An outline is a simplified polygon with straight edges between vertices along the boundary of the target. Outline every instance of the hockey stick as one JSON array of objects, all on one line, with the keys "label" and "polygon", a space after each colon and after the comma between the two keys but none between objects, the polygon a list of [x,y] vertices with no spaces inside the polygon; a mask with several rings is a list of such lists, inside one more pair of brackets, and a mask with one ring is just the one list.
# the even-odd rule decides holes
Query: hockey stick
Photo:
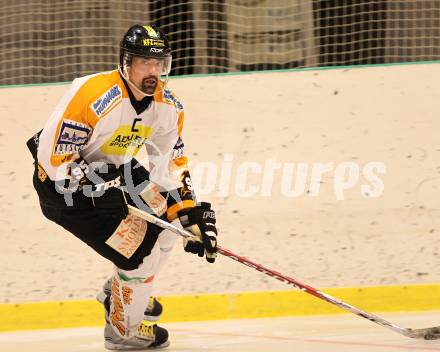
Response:
[{"label": "hockey stick", "polygon": [[[303,291],[327,302],[346,310],[405,336],[412,338],[430,340],[440,339],[440,326],[420,329],[402,328],[374,314],[368,313],[338,299],[300,282],[292,278],[258,264],[246,258],[233,253],[229,250],[218,246],[218,253],[223,255],[274,278],[291,285]],[[139,217],[162,228],[169,230],[184,237],[193,237],[191,233],[175,226],[144,211],[129,205],[128,205],[130,213]]]}]

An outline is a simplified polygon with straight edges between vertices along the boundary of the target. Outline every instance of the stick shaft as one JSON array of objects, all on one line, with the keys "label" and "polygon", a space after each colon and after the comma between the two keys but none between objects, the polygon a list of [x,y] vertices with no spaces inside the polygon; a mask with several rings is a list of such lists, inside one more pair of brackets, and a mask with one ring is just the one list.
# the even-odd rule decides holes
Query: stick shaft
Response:
[{"label": "stick shaft", "polygon": [[[400,327],[378,316],[361,310],[332,296],[322,292],[312,287],[283,274],[268,268],[245,257],[236,254],[225,248],[218,246],[218,253],[247,266],[295,287],[307,293],[359,316],[403,335],[411,337],[411,329]],[[130,213],[140,217],[147,221],[184,237],[194,237],[191,233],[144,211],[129,205],[128,205]]]}]

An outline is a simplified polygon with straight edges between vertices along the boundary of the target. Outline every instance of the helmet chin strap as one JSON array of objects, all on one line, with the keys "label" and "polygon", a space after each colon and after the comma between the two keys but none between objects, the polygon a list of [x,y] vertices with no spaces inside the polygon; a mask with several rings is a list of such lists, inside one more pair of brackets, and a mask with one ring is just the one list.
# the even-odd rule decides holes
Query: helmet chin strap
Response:
[{"label": "helmet chin strap", "polygon": [[148,94],[139,89],[130,79],[128,74],[127,67],[124,65],[122,69],[120,65],[119,67],[119,71],[124,78],[132,89],[133,89],[144,98],[145,97],[149,96],[153,96],[155,94]]},{"label": "helmet chin strap", "polygon": [[[123,69],[120,65],[118,69],[120,73],[124,78],[132,89],[133,89],[144,98],[148,96],[154,96],[155,92],[156,94],[156,88],[155,91],[153,94],[149,94],[144,92],[141,90],[130,80],[126,64],[125,66],[124,64]],[[165,81],[161,81],[163,82],[163,86],[162,90],[164,88],[168,81],[168,75]]]}]

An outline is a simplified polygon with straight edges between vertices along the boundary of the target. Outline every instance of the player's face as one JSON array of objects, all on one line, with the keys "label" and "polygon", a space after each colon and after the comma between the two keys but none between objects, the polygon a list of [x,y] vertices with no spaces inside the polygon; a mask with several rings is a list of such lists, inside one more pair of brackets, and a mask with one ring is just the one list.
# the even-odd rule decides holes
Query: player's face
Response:
[{"label": "player's face", "polygon": [[150,95],[154,94],[156,88],[164,66],[164,60],[152,58],[137,57],[133,57],[129,70],[130,79],[136,86],[139,89],[143,92]]}]

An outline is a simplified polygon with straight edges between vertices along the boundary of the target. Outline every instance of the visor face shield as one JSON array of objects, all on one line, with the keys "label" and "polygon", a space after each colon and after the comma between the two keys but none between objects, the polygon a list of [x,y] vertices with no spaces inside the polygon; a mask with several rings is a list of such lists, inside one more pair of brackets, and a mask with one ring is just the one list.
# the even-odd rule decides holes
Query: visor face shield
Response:
[{"label": "visor face shield", "polygon": [[[148,95],[152,95],[158,82],[154,82],[154,77],[163,81],[163,87],[167,83],[169,74],[171,69],[171,65],[172,59],[171,55],[164,57],[145,57],[125,52],[123,56],[122,62],[123,66],[119,68],[125,79],[136,85],[136,87]],[[142,82],[146,83],[147,86],[150,86],[150,89],[144,89],[147,87],[142,87]],[[151,86],[155,86],[152,92],[151,90]]]},{"label": "visor face shield", "polygon": [[171,68],[172,59],[171,55],[164,57],[147,57],[136,55],[129,53],[125,53],[123,59],[123,68],[127,68],[133,66],[134,70],[145,72],[157,72],[161,76],[168,76],[170,72]]}]

